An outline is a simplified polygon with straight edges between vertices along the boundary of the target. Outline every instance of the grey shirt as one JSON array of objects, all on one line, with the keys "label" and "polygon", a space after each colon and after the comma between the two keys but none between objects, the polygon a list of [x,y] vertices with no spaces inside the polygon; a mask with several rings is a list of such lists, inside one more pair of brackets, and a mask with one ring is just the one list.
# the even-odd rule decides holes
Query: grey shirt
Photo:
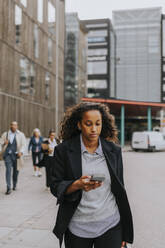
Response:
[{"label": "grey shirt", "polygon": [[102,149],[101,143],[99,140],[99,146],[93,154],[89,153],[83,143],[82,136],[80,136],[81,142],[81,147],[82,169],[82,175],[105,174],[105,180],[102,186],[94,190],[87,192],[83,191],[81,200],[73,216],[69,225],[69,228],[72,233],[77,236],[87,238],[94,238],[99,236],[106,232],[109,229],[115,226],[120,220],[120,216],[117,204],[114,196],[111,190],[111,180],[107,164]]}]

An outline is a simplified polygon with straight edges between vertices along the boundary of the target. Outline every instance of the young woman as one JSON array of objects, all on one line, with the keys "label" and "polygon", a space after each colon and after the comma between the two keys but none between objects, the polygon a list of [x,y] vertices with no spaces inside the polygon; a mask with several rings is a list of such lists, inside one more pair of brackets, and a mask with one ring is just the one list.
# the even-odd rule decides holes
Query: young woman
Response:
[{"label": "young woman", "polygon": [[102,104],[84,103],[80,103],[67,111],[61,127],[61,137],[64,142],[55,147],[55,161],[52,170],[52,175],[51,192],[56,197],[59,208],[54,232],[62,245],[63,235],[66,248],[103,248],[117,248],[126,247],[126,242],[133,243],[133,227],[132,216],[123,181],[123,169],[121,149],[115,142],[117,142],[117,130],[114,122],[114,118],[109,112],[108,107]]},{"label": "young woman", "polygon": [[39,167],[38,168],[38,163],[41,161],[42,157],[42,149],[41,145],[43,141],[43,139],[41,135],[40,130],[37,128],[36,127],[33,131],[33,135],[30,140],[28,148],[28,151],[32,150],[32,158],[34,169],[34,176],[40,176],[38,177],[42,176],[42,174]]},{"label": "young woman", "polygon": [[49,189],[50,185],[51,175],[51,171],[52,165],[54,162],[54,151],[55,145],[56,147],[59,142],[57,138],[56,140],[56,134],[54,130],[52,128],[49,132],[49,138],[43,141],[42,146],[42,150],[44,154],[44,156],[43,158],[38,165],[40,167],[45,167],[46,175],[46,189]]}]

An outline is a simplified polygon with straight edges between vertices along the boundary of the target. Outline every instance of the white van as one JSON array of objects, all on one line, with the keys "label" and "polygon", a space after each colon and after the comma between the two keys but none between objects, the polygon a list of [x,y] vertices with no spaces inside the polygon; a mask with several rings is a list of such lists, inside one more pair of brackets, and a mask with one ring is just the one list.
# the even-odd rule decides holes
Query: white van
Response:
[{"label": "white van", "polygon": [[131,145],[133,150],[145,150],[152,151],[165,150],[165,141],[162,133],[161,132],[151,131],[144,131],[142,132],[134,132],[132,136],[132,140]]}]

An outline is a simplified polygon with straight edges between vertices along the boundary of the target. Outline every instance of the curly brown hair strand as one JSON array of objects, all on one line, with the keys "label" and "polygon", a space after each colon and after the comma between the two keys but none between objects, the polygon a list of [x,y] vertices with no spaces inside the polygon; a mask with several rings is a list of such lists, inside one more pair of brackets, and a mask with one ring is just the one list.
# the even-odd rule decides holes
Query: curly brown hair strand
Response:
[{"label": "curly brown hair strand", "polygon": [[101,134],[100,136],[108,140],[113,142],[118,143],[118,132],[117,128],[115,124],[115,120],[114,115],[110,114],[110,110],[108,106],[104,104],[93,103],[87,102],[82,102],[72,107],[67,109],[66,113],[65,113],[63,121],[61,122],[60,133],[60,139],[65,140],[67,140],[75,136],[79,135],[81,131],[78,128],[78,122],[82,122],[81,121],[83,117],[83,113],[92,110],[97,110],[101,113],[102,119],[102,129]]}]

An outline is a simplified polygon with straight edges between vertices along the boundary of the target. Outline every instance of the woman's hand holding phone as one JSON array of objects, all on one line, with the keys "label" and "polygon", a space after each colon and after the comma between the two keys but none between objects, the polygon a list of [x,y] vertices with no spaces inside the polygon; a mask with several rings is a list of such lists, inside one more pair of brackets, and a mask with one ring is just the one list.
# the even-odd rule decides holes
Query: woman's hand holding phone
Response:
[{"label": "woman's hand holding phone", "polygon": [[102,184],[102,182],[101,181],[91,180],[93,178],[90,176],[83,176],[79,179],[80,181],[81,186],[80,184],[81,189],[87,192],[91,190],[93,190],[101,186]]},{"label": "woman's hand holding phone", "polygon": [[88,192],[97,188],[101,186],[102,184],[102,182],[100,181],[91,180],[92,177],[90,176],[82,176],[81,178],[77,180],[72,184],[69,186],[66,192],[66,194],[69,194],[81,189],[81,190],[85,190],[83,191]]}]

